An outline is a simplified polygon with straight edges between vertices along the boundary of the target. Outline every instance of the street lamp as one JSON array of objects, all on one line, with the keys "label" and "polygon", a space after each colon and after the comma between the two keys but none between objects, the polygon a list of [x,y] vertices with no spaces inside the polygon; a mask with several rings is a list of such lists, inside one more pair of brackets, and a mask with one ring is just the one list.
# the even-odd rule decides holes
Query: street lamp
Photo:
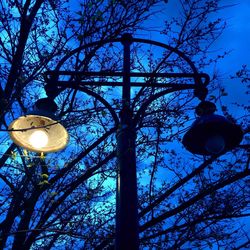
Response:
[{"label": "street lamp", "polygon": [[[202,102],[197,108],[197,114],[201,115],[183,138],[183,144],[191,153],[209,155],[231,149],[239,143],[242,138],[242,134],[241,130],[238,126],[231,123],[221,116],[213,114],[215,107],[210,103],[204,101],[207,93],[207,86],[209,82],[209,76],[203,73],[199,73],[193,63],[187,56],[177,49],[165,44],[150,40],[134,38],[129,34],[124,34],[121,38],[113,39],[102,42],[94,42],[80,47],[72,51],[65,56],[55,70],[45,72],[45,77],[47,84],[45,88],[48,98],[40,100],[40,111],[51,105],[44,105],[44,103],[50,102],[62,91],[67,88],[78,90],[88,94],[92,96],[102,103],[108,110],[112,116],[117,128],[117,156],[118,164],[116,200],[116,228],[115,245],[117,250],[139,250],[139,242],[137,192],[136,165],[135,143],[136,137],[136,126],[142,117],[147,108],[153,101],[162,96],[172,92],[190,89],[194,89],[195,96],[199,98]],[[60,126],[56,119],[51,119],[47,123],[46,116],[42,116],[43,124],[37,123],[34,125],[31,119],[37,119],[36,116],[28,115],[25,122],[22,122],[24,118],[17,119],[10,126],[10,135],[16,144],[33,151],[38,152],[42,150],[49,152],[59,150],[66,146],[68,139],[67,133],[63,126]],[[123,72],[115,72],[99,71],[101,72],[63,71],[60,70],[61,66],[72,56],[87,48],[95,46],[99,48],[108,43],[116,43],[118,42],[123,45]],[[132,43],[139,43],[152,45],[161,47],[175,54],[187,63],[190,69],[189,72],[177,73],[149,73],[131,72],[130,47]],[[122,88],[122,106],[118,117],[115,111],[109,103],[99,95],[93,91],[87,86],[110,86]],[[131,109],[131,87],[136,87],[159,88],[159,91],[143,102],[141,106],[136,112]],[[32,145],[30,137],[30,128],[34,130],[36,127],[45,129],[49,128],[48,137],[48,145],[52,141],[53,146],[49,149],[43,145],[38,149]],[[131,82],[132,77],[144,77],[152,79],[162,78],[187,79],[192,79],[194,83],[184,84],[158,83],[154,81],[149,83],[145,82]],[[86,77],[122,77],[122,82],[110,82],[86,81]],[[71,79],[65,82],[59,78],[62,76],[67,76]],[[235,133],[234,139],[228,141],[228,137]],[[227,133],[222,132],[225,125],[226,127]],[[55,145],[62,140],[60,145]],[[49,111],[55,112],[55,108]],[[28,134],[24,136],[20,136],[20,134]],[[59,129],[52,129],[57,126]]]},{"label": "street lamp", "polygon": [[30,151],[39,153],[44,152],[42,153],[56,152],[65,148],[68,142],[69,137],[67,131],[64,127],[58,120],[58,119],[55,115],[57,108],[57,106],[53,99],[47,98],[42,98],[37,101],[34,106],[33,110],[24,116],[22,116],[15,120],[10,124],[8,129],[10,136],[14,143]]},{"label": "street lamp", "polygon": [[214,104],[210,102],[206,101],[202,101],[196,108],[196,113],[199,117],[197,118],[183,138],[183,144],[187,150],[195,154],[207,155],[218,154],[228,151],[232,149],[238,145],[241,141],[243,137],[243,133],[240,127],[222,116],[214,114],[216,108]]}]

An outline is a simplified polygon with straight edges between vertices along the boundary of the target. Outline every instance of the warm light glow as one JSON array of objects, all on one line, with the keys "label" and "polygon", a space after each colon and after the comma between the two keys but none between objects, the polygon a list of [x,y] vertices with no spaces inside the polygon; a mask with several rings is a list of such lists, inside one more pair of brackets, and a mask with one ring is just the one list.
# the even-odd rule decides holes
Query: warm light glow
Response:
[{"label": "warm light glow", "polygon": [[224,150],[225,146],[225,141],[223,137],[219,135],[215,135],[208,138],[208,139],[205,145],[206,150],[210,153],[214,154],[218,154],[222,152]]},{"label": "warm light glow", "polygon": [[33,132],[30,136],[29,141],[31,145],[35,148],[39,149],[45,147],[48,143],[48,137],[47,133],[41,130],[37,130]]},{"label": "warm light glow", "polygon": [[60,123],[55,120],[45,116],[38,115],[34,115],[30,114],[31,115],[22,116],[12,122],[9,126],[9,133],[11,138],[15,144],[24,148],[30,151],[40,153],[56,152],[65,148],[68,142],[69,138],[67,131]]}]

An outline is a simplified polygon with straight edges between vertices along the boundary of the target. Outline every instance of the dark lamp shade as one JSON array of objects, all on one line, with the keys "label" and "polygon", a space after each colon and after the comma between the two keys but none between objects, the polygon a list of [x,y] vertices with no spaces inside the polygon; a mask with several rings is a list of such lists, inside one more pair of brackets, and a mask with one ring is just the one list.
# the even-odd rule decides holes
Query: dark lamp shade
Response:
[{"label": "dark lamp shade", "polygon": [[211,114],[209,115],[204,115],[198,118],[192,125],[188,132],[184,135],[183,140],[183,144],[188,151],[195,154],[206,155],[210,155],[217,154],[228,151],[239,145],[243,137],[243,133],[240,127],[228,120],[224,117],[219,115]]},{"label": "dark lamp shade", "polygon": [[207,151],[208,152],[212,154],[218,154],[224,151],[225,147],[225,141],[223,137],[224,136],[219,135],[216,135],[209,137],[205,143],[205,148]]},{"label": "dark lamp shade", "polygon": [[[67,131],[60,123],[53,119],[45,116],[37,115],[30,115],[22,116],[12,122],[9,126],[9,132],[10,136],[14,143],[30,151],[41,153],[56,152],[61,150],[65,148],[68,142],[69,138]],[[20,131],[13,131],[18,130]]]}]

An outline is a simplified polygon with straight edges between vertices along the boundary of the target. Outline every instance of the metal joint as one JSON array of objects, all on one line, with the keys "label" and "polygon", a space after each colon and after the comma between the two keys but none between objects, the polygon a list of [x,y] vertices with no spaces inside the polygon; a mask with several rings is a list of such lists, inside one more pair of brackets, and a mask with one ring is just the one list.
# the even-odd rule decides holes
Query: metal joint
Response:
[{"label": "metal joint", "polygon": [[126,44],[132,44],[133,42],[133,38],[131,34],[129,33],[124,33],[121,38],[121,42],[123,45]]}]

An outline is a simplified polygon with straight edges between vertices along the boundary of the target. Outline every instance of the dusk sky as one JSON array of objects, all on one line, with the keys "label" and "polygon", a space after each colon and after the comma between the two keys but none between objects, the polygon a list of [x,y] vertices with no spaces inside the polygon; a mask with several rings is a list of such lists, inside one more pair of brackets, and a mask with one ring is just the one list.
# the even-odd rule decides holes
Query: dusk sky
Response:
[{"label": "dusk sky", "polygon": [[239,1],[235,0],[224,0],[225,4],[236,4],[236,6],[230,7],[222,11],[222,13],[228,24],[228,26],[225,31],[215,45],[215,48],[221,50],[229,50],[232,52],[218,64],[218,69],[220,73],[224,76],[224,81],[225,86],[231,87],[228,90],[228,101],[244,103],[247,104],[247,97],[242,98],[242,88],[238,88],[239,82],[234,80],[230,80],[229,77],[230,75],[234,75],[236,71],[240,69],[243,64],[250,65],[250,57],[249,59],[250,51],[249,47],[250,41],[250,0],[243,0]]},{"label": "dusk sky", "polygon": [[[250,70],[250,0],[162,0],[156,8],[152,0],[115,1],[111,0],[68,0],[70,11],[65,10],[59,1],[44,1],[35,14],[35,1],[0,1],[0,76],[2,80],[0,123],[0,151],[0,249],[114,249],[135,249],[152,250],[158,249],[205,250],[242,249],[241,245],[250,245],[249,187],[249,107],[249,99],[246,93],[246,83],[231,78],[245,65]],[[199,85],[186,86],[197,82],[196,67],[199,73],[206,73],[215,79],[209,86],[207,100],[216,103],[218,116],[209,115],[215,110],[209,106],[195,114],[195,108],[203,99]],[[153,40],[169,45],[146,43],[138,39],[141,46],[131,46],[130,52],[126,49],[131,39],[118,39],[110,42],[111,38],[118,38],[134,29],[133,37]],[[219,17],[228,24],[224,32],[203,55],[203,48],[217,35],[221,22],[215,22]],[[186,20],[180,22],[182,3],[194,3]],[[221,3],[222,9],[208,19],[202,19],[211,9],[217,1]],[[153,16],[139,27],[129,24],[143,19],[150,10]],[[177,19],[164,35],[165,21],[173,17]],[[148,80],[129,73],[130,68],[132,73],[144,72],[151,73]],[[130,86],[128,76],[132,81],[144,81],[144,86]],[[161,79],[153,71],[164,73],[177,73]],[[15,127],[12,121],[21,115],[22,124]],[[230,53],[219,61],[212,60],[226,52]],[[58,114],[44,117],[58,106]],[[30,113],[26,111],[36,102],[36,111]],[[59,69],[72,71],[68,76],[60,73]],[[229,118],[235,118],[235,122],[228,121],[219,115]],[[45,70],[53,70],[54,74],[49,75]],[[119,79],[115,73],[124,72]],[[105,73],[115,76],[106,79]],[[72,14],[72,20],[68,21],[68,13]],[[222,93],[220,86],[225,88],[224,97]],[[93,71],[100,72],[101,77]],[[111,85],[112,81],[120,83]],[[61,124],[67,128],[68,134]]]},{"label": "dusk sky", "polygon": [[[228,92],[228,96],[223,98],[223,100],[227,105],[230,103],[235,102],[243,104],[247,104],[248,100],[247,96],[244,93],[243,85],[237,80],[231,80],[230,77],[240,70],[242,65],[250,65],[249,49],[250,39],[250,0],[222,0],[222,6],[230,6],[218,12],[217,18],[221,17],[227,22],[227,26],[223,33],[210,49],[211,52],[209,56],[214,57],[218,54],[220,54],[224,51],[231,51],[226,57],[219,61],[215,68],[209,69],[205,72],[211,75],[215,69],[219,74],[221,82]],[[164,17],[171,16],[176,16],[181,6],[178,5],[177,1],[169,0],[168,3],[162,11],[163,18],[155,17],[147,24],[152,26],[155,30],[161,30],[164,25]],[[138,34],[153,40],[164,42],[165,37],[160,34],[160,32],[152,31],[149,36],[147,32]],[[237,117],[238,110],[234,107],[230,107],[230,111]]]}]

